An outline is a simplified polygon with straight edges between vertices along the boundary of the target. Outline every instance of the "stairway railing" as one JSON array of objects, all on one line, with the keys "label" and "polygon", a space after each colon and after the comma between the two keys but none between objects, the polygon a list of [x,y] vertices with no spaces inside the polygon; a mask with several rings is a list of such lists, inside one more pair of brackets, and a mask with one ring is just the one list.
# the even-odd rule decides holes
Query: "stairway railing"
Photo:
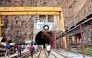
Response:
[{"label": "stairway railing", "polygon": [[55,39],[50,35],[44,31],[42,31],[43,35],[44,33],[46,37],[47,37],[52,41]]}]

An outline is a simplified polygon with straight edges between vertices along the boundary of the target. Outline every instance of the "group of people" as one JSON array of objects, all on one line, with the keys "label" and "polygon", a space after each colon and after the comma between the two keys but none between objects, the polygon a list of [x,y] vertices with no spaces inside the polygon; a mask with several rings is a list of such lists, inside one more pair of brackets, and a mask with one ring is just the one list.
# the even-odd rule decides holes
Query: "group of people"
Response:
[{"label": "group of people", "polygon": [[[37,53],[38,51],[38,45],[36,43],[35,45],[31,44],[30,48],[29,46],[29,50],[30,52],[32,57],[33,57],[33,53]],[[5,57],[7,56],[10,57],[10,50],[11,46],[9,42],[7,42],[5,46],[6,50]],[[16,48],[17,48],[17,52],[18,52],[17,56],[21,56],[21,52],[23,48],[21,44],[18,44]]]},{"label": "group of people", "polygon": [[[35,50],[36,53],[38,50],[38,45],[31,45],[29,49],[31,53],[31,57],[33,58],[33,54]],[[51,50],[51,45],[49,44],[46,45],[46,50],[48,54],[49,57]],[[40,50],[44,49],[42,44],[41,46],[40,44],[39,48]]]},{"label": "group of people", "polygon": [[[30,45],[28,49],[30,52],[30,54],[32,58],[33,58],[33,54],[38,52],[38,45],[36,43],[35,45],[31,44],[31,47]],[[21,56],[22,46],[20,45],[19,44],[17,48],[18,52],[18,55]]]},{"label": "group of people", "polygon": [[[33,54],[35,50],[36,53],[38,50],[38,45],[31,45],[29,49],[31,53],[31,57],[33,58]],[[51,50],[51,45],[49,44],[46,45],[46,50],[48,54],[49,57]],[[39,48],[40,50],[44,49],[42,44],[41,46],[40,44]]]},{"label": "group of people", "polygon": [[[33,54],[38,52],[38,45],[36,44],[32,45],[34,44],[31,44],[28,49],[29,49],[31,57],[33,58]],[[6,52],[5,57],[7,54],[9,58],[10,54],[10,44],[11,43],[7,42],[6,47]],[[22,46],[23,45],[19,44],[17,45],[17,49],[18,53],[17,56],[21,56]],[[50,55],[51,47],[49,44],[47,45],[46,46],[46,50],[48,54],[49,55]],[[41,47],[41,49],[42,49],[42,48]]]},{"label": "group of people", "polygon": [[[8,55],[9,58],[10,56],[10,50],[11,46],[9,42],[7,42],[5,46],[6,50],[5,57]],[[20,55],[21,57],[22,46],[19,44],[17,47],[18,55]]]}]

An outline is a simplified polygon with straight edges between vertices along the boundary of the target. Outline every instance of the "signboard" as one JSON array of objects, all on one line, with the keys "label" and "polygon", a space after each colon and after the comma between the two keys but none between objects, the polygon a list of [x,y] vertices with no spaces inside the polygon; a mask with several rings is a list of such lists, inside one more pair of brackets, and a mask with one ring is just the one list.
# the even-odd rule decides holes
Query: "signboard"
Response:
[{"label": "signboard", "polygon": [[47,30],[51,30],[52,28],[52,22],[37,22],[37,29],[39,29],[43,30],[43,29]]}]

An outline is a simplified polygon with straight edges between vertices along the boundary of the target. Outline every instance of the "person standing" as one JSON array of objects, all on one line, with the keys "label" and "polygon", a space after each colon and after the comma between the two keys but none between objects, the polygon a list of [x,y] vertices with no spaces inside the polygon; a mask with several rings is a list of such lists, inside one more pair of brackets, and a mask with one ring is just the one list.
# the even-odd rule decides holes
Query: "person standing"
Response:
[{"label": "person standing", "polygon": [[18,52],[18,56],[22,57],[21,56],[22,46],[19,44],[17,47]]},{"label": "person standing", "polygon": [[33,58],[33,53],[35,50],[34,46],[32,45],[34,44],[32,44],[29,49],[31,54],[31,57]]},{"label": "person standing", "polygon": [[49,43],[46,48],[47,49],[48,57],[50,55],[51,49],[51,45]]},{"label": "person standing", "polygon": [[35,49],[35,53],[39,52],[38,51],[38,45],[36,44],[34,45]]},{"label": "person standing", "polygon": [[59,47],[59,44],[56,45],[57,51]]},{"label": "person standing", "polygon": [[5,58],[8,54],[8,57],[10,57],[10,44],[11,43],[7,42],[5,47],[6,49]]}]

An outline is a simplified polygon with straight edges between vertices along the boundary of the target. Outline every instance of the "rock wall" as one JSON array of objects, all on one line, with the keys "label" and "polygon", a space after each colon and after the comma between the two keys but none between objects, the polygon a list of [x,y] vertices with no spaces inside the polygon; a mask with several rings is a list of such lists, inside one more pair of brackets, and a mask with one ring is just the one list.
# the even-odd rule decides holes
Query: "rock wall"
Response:
[{"label": "rock wall", "polygon": [[33,17],[31,16],[3,16],[3,21],[5,21],[5,25],[2,30],[2,36],[7,36],[5,37],[9,40],[10,38],[12,41],[17,43],[18,42],[24,42],[26,40],[31,40],[32,39],[33,31]]},{"label": "rock wall", "polygon": [[[80,0],[4,0],[0,0],[0,6],[3,7],[15,7],[24,6],[22,7],[27,6],[31,6],[29,7],[33,6],[31,7],[35,6],[33,7],[44,6],[49,6],[58,7],[62,7],[63,9],[64,16],[65,22],[65,26],[68,27],[73,20],[74,16],[74,12],[78,13],[77,12],[79,11],[73,11],[76,9],[80,10],[77,8],[81,7],[79,8],[81,9],[82,6],[81,5],[85,4],[81,2],[80,1]],[[4,20],[6,25],[3,29],[3,36],[5,36],[9,39],[14,39],[12,40],[17,41],[17,39],[21,38],[20,41],[23,39],[31,39],[32,37],[32,33],[33,27],[32,29],[33,25],[33,19],[31,19],[31,16],[3,16],[3,20]],[[83,1],[85,0],[81,0],[82,1]]]}]

